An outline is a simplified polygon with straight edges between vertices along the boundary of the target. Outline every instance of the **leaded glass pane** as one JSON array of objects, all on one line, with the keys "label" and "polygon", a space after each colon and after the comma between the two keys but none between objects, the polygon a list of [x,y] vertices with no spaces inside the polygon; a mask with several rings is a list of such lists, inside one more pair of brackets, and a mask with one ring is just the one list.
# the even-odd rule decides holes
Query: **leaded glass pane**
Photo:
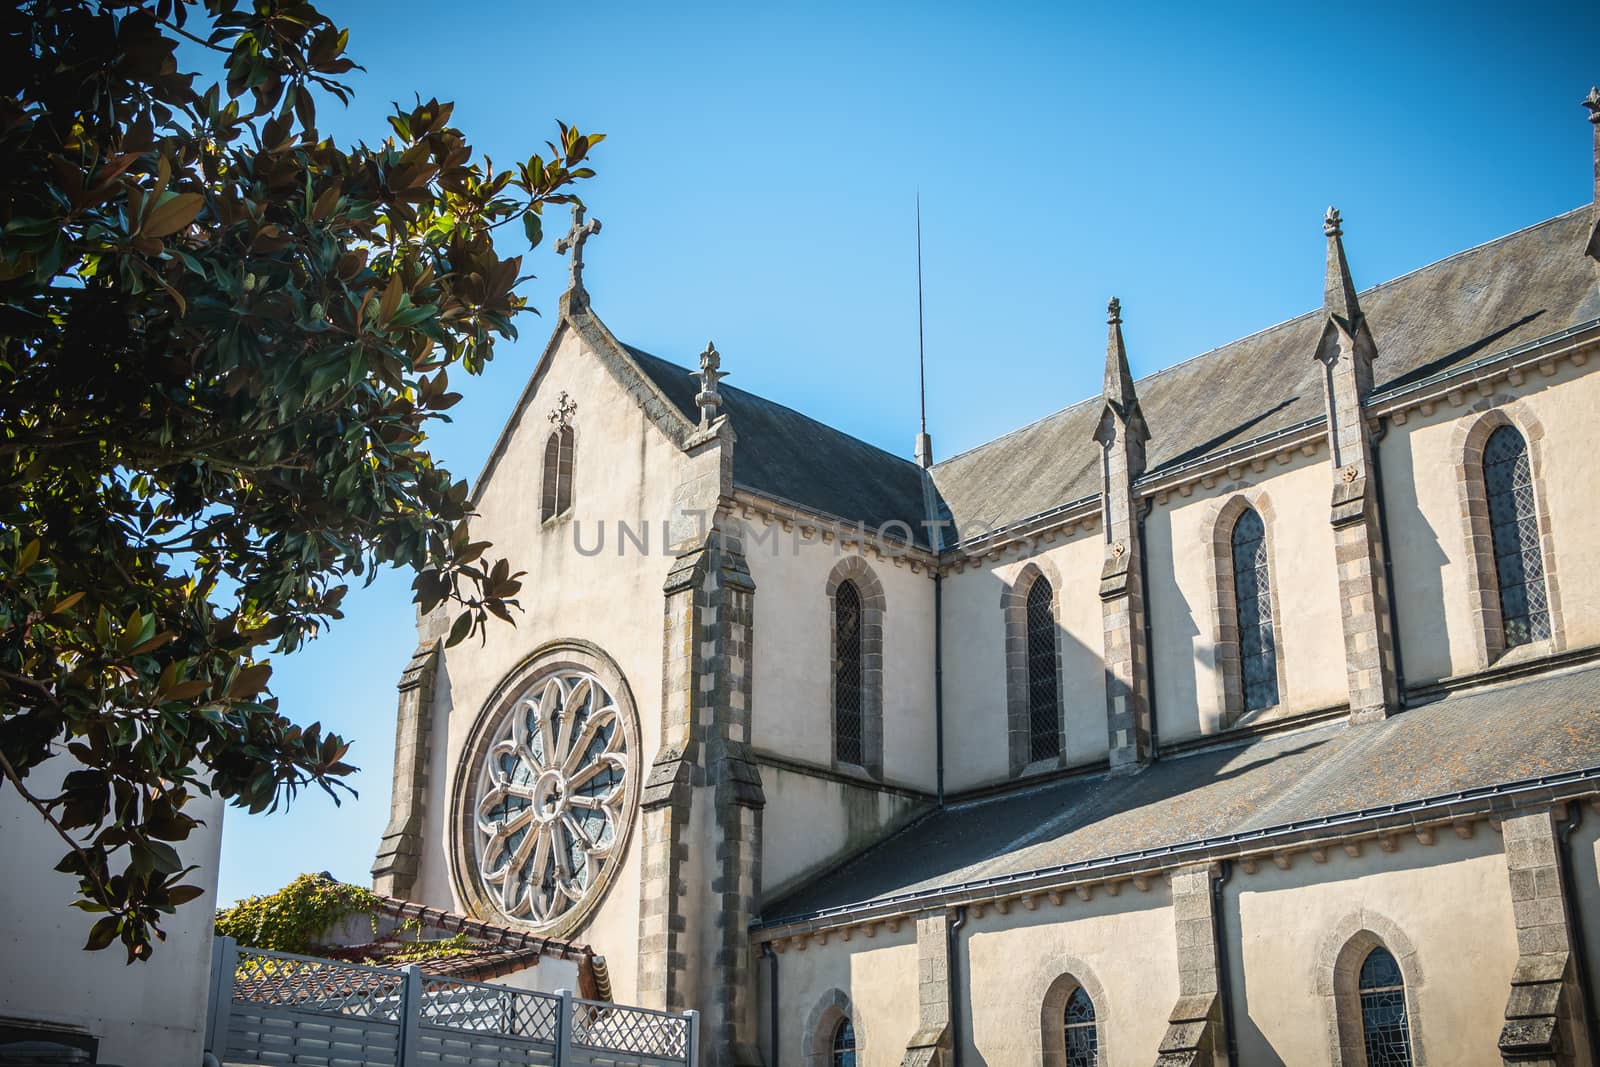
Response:
[{"label": "leaded glass pane", "polygon": [[856,584],[845,580],[835,592],[835,754],[838,761],[860,765],[864,763],[862,732],[862,623],[861,600]]},{"label": "leaded glass pane", "polygon": [[1030,731],[1030,760],[1054,759],[1060,751],[1059,688],[1052,587],[1046,579],[1038,577],[1030,588],[1027,599],[1027,652]]},{"label": "leaded glass pane", "polygon": [[1257,512],[1247,509],[1235,523],[1231,537],[1236,613],[1239,638],[1240,672],[1245,712],[1274,706],[1278,701],[1277,670],[1270,585],[1264,527]]},{"label": "leaded glass pane", "polygon": [[831,1067],[856,1067],[856,1046],[852,1022],[847,1018],[841,1021],[835,1032],[832,1049]]},{"label": "leaded glass pane", "polygon": [[1362,965],[1359,980],[1359,993],[1365,1048],[1369,1067],[1410,1067],[1413,1061],[1408,1027],[1403,982],[1396,960],[1386,949],[1379,947],[1372,950]]},{"label": "leaded glass pane", "polygon": [[1518,430],[1504,425],[1492,433],[1484,449],[1484,476],[1506,649],[1550,637],[1549,617],[1531,471],[1526,444]]},{"label": "leaded glass pane", "polygon": [[1098,1067],[1098,1046],[1094,1007],[1092,1001],[1083,988],[1079,986],[1069,997],[1064,1014],[1064,1030],[1067,1067]]}]

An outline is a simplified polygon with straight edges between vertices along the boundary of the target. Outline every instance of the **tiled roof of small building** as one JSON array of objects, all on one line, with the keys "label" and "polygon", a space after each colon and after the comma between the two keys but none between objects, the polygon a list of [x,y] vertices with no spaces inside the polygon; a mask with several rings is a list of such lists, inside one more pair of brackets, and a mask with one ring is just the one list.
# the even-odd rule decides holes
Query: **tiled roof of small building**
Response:
[{"label": "tiled roof of small building", "polygon": [[1341,722],[1160,760],[1134,775],[1077,777],[949,805],[764,908],[764,922],[1049,868],[1294,824],[1600,766],[1600,665],[1431,698],[1377,724],[1350,727]]}]

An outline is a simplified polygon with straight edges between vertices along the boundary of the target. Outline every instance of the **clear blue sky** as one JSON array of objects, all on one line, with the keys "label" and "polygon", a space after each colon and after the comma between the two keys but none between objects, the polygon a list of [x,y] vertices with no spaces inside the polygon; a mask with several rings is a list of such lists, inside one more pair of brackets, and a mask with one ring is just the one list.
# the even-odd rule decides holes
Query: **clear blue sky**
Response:
[{"label": "clear blue sky", "polygon": [[[325,9],[350,28],[357,100],[346,112],[324,104],[323,124],[341,141],[382,139],[389,101],[433,96],[456,102],[455,123],[500,164],[529,156],[560,118],[606,134],[585,198],[605,230],[587,246],[588,284],[597,311],[624,340],[686,365],[713,338],[735,383],[800,409],[894,452],[910,455],[917,414],[913,194],[921,188],[924,225],[929,420],[937,457],[947,457],[1098,391],[1107,297],[1122,297],[1133,370],[1142,375],[1312,308],[1321,301],[1324,207],[1342,208],[1352,269],[1363,288],[1577,206],[1591,198],[1591,132],[1579,100],[1600,76],[1600,3],[1345,4],[1302,12],[1296,4],[788,5],[325,2]],[[388,813],[396,680],[414,645],[407,576],[389,572],[347,599],[348,617],[304,652],[279,662],[273,686],[291,715],[332,725],[354,739],[360,800],[339,808],[309,793],[286,814],[226,818],[220,899],[274,890],[304,870],[364,883]],[[466,382],[454,425],[434,433],[435,454],[458,474],[474,478],[543,345],[550,321],[529,316],[483,378]],[[548,246],[534,255],[533,302],[550,313],[564,272]]]}]

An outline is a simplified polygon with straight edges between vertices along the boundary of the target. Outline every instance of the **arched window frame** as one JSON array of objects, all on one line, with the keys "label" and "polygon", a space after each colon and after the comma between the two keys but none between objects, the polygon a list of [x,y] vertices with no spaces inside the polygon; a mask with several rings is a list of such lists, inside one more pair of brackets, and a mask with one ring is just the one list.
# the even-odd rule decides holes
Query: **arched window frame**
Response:
[{"label": "arched window frame", "polygon": [[[1214,606],[1214,665],[1217,687],[1218,729],[1223,730],[1245,724],[1289,706],[1278,577],[1282,574],[1276,552],[1276,515],[1269,495],[1258,490],[1234,495],[1219,504],[1208,520],[1212,531],[1213,563],[1210,587]],[[1277,703],[1267,708],[1246,711],[1233,548],[1233,533],[1244,512],[1254,510],[1260,519],[1264,530],[1277,692]]]},{"label": "arched window frame", "polygon": [[[830,646],[830,667],[828,675],[829,729],[830,760],[835,768],[859,771],[876,778],[883,774],[883,664],[885,599],[882,584],[865,560],[858,556],[848,556],[835,565],[826,583],[827,628]],[[861,601],[860,639],[861,643],[861,763],[839,760],[836,732],[839,721],[837,680],[841,665],[837,623],[838,613],[837,595],[840,587],[847,581],[854,585]]]},{"label": "arched window frame", "polygon": [[834,1040],[843,1022],[848,1021],[854,1030],[856,1064],[866,1063],[865,1056],[868,1046],[864,1021],[854,1009],[847,994],[836,988],[824,994],[814,1006],[805,1024],[803,1043],[804,1062],[807,1067],[833,1067]]},{"label": "arched window frame", "polygon": [[830,1056],[830,1067],[856,1067],[857,1059],[857,1048],[852,1021],[847,1016],[835,1025]]},{"label": "arched window frame", "polygon": [[[1061,613],[1063,587],[1058,573],[1047,559],[1035,559],[1025,564],[1011,584],[1002,591],[1001,606],[1005,622],[1009,770],[1012,776],[1065,766],[1067,761]],[[1051,605],[1054,634],[1058,746],[1055,755],[1040,759],[1033,758],[1032,708],[1029,663],[1029,597],[1040,578],[1047,581],[1052,591]]]},{"label": "arched window frame", "polygon": [[554,428],[546,439],[542,466],[540,506],[541,524],[547,524],[569,516],[572,507],[575,446],[575,431],[571,425],[563,424]]},{"label": "arched window frame", "polygon": [[[1544,475],[1544,427],[1523,405],[1508,397],[1492,397],[1485,403],[1493,405],[1458,423],[1452,443],[1464,531],[1471,638],[1475,669],[1484,669],[1497,663],[1510,651],[1522,657],[1534,657],[1564,650],[1566,641],[1550,513]],[[1550,631],[1549,638],[1507,650],[1503,624],[1499,585],[1484,472],[1484,454],[1489,438],[1500,428],[1509,426],[1521,434],[1528,456]]]},{"label": "arched window frame", "polygon": [[1415,946],[1395,923],[1369,909],[1349,915],[1334,927],[1323,940],[1317,958],[1317,992],[1326,1005],[1332,1067],[1367,1067],[1364,1026],[1360,994],[1360,970],[1373,949],[1382,947],[1392,955],[1399,966],[1403,982],[1406,1013],[1413,1067],[1424,1067],[1427,1061],[1420,1036],[1422,1015],[1418,997],[1426,979]]},{"label": "arched window frame", "polygon": [[1091,971],[1079,959],[1057,959],[1057,965],[1065,964],[1069,969],[1052,980],[1045,991],[1041,1005],[1039,1037],[1039,1062],[1045,1067],[1068,1067],[1064,1019],[1067,1005],[1074,992],[1081,989],[1088,997],[1094,1009],[1097,1060],[1099,1064],[1109,1064],[1107,1023],[1108,1013],[1104,990]]}]

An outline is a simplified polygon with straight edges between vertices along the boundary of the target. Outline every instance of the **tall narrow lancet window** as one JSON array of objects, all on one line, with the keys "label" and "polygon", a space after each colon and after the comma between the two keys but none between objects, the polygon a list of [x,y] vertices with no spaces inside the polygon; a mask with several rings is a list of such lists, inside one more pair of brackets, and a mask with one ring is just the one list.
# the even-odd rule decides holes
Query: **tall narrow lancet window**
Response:
[{"label": "tall narrow lancet window", "polygon": [[856,1041],[852,1022],[848,1017],[840,1021],[834,1033],[831,1052],[830,1067],[856,1067]]},{"label": "tall narrow lancet window", "polygon": [[1259,514],[1253,509],[1248,509],[1240,515],[1233,528],[1231,536],[1234,588],[1244,711],[1251,712],[1278,704],[1277,665],[1265,529]]},{"label": "tall narrow lancet window", "polygon": [[1096,1026],[1095,1008],[1091,999],[1083,988],[1079,986],[1071,995],[1067,1002],[1064,1013],[1064,1041],[1067,1067],[1098,1067],[1098,1038]]},{"label": "tall narrow lancet window", "polygon": [[1041,575],[1033,583],[1028,593],[1026,611],[1030,761],[1053,759],[1059,755],[1061,747],[1059,708],[1059,685],[1052,585]]},{"label": "tall narrow lancet window", "polygon": [[859,765],[864,764],[863,725],[863,640],[861,595],[855,582],[846,580],[837,587],[834,595],[835,617],[835,703],[835,758],[841,762]]},{"label": "tall narrow lancet window", "polygon": [[1505,647],[1510,648],[1551,637],[1547,597],[1534,494],[1527,445],[1521,434],[1512,426],[1501,426],[1490,435],[1483,452],[1483,475],[1489,513]]},{"label": "tall narrow lancet window", "polygon": [[1396,960],[1388,950],[1379,945],[1369,953],[1361,967],[1358,985],[1364,1041],[1368,1067],[1411,1067],[1413,1060],[1406,1007],[1403,979]]},{"label": "tall narrow lancet window", "polygon": [[552,432],[547,440],[544,458],[541,503],[541,522],[546,521],[566,513],[571,508],[573,469],[574,431],[570,426],[561,426]]}]

